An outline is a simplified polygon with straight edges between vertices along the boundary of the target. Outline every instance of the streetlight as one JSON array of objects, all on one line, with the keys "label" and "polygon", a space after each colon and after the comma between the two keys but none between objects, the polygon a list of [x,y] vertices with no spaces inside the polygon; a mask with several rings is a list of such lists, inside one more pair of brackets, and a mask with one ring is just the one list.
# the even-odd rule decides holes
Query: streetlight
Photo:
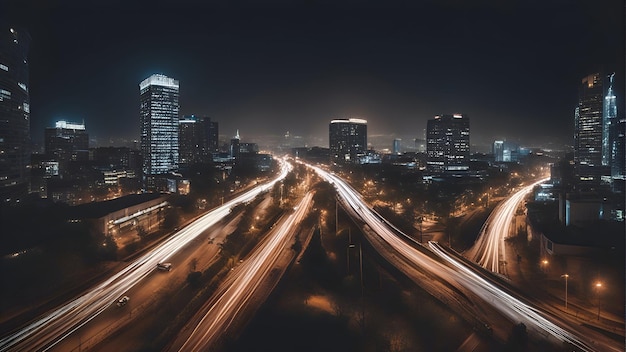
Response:
[{"label": "streetlight", "polygon": [[563,278],[565,278],[565,308],[567,311],[568,307],[568,280],[569,276],[567,273],[560,276]]},{"label": "streetlight", "polygon": [[602,287],[602,282],[596,282],[595,287],[596,287],[596,291],[598,303],[598,311],[597,320],[600,320],[600,312],[601,306],[600,295],[600,291]]}]

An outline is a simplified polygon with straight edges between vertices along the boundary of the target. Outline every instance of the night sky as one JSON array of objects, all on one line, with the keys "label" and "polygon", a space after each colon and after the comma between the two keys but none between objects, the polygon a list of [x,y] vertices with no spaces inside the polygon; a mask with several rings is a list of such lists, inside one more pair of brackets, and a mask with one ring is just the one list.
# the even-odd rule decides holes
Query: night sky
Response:
[{"label": "night sky", "polygon": [[2,1],[0,18],[28,30],[32,37],[30,57],[31,126],[33,141],[42,142],[44,129],[60,119],[85,122],[89,133],[101,143],[112,137],[139,138],[139,82],[155,72],[179,79],[181,113],[209,116],[220,123],[220,136],[229,137],[239,128],[243,141],[254,141],[288,132],[306,137],[310,144],[327,146],[328,124],[332,118],[358,117],[367,119],[369,136],[389,136],[389,145],[373,145],[377,148],[390,147],[392,138],[422,138],[427,119],[442,113],[465,113],[470,117],[472,144],[484,144],[503,138],[527,144],[572,144],[573,114],[581,78],[601,68],[618,71],[618,108],[624,113],[624,1],[472,1],[470,6],[463,1],[385,2],[297,2],[220,2],[157,1],[100,1],[97,7],[57,1]]}]

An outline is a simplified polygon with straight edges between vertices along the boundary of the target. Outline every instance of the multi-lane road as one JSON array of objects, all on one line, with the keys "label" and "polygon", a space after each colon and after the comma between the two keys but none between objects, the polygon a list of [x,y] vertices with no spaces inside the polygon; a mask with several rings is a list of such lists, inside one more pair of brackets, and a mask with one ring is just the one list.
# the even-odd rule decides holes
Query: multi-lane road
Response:
[{"label": "multi-lane road", "polygon": [[[430,250],[441,259],[437,260],[422,249],[419,244],[412,240],[369,208],[361,198],[359,194],[340,178],[318,167],[310,166],[323,178],[335,186],[338,194],[352,215],[363,221],[376,235],[375,241],[385,245],[373,244],[380,254],[410,277],[413,277],[412,266],[426,272],[438,280],[463,289],[464,296],[478,307],[485,302],[513,323],[524,323],[529,331],[557,344],[568,343],[584,351],[622,351],[624,346],[605,339],[590,330],[584,334],[571,332],[578,329],[560,318],[531,305],[518,295],[479,274],[469,266],[448,254],[436,243],[429,243]],[[486,314],[482,319],[489,320],[495,317]],[[421,285],[431,284],[427,282],[416,282]],[[474,301],[475,296],[483,302]],[[476,315],[481,316],[477,308]]]},{"label": "multi-lane road", "polygon": [[228,215],[232,208],[238,204],[250,202],[259,194],[268,190],[277,182],[283,179],[292,168],[290,164],[281,161],[281,172],[276,178],[269,182],[258,186],[240,195],[209,212],[176,233],[147,253],[134,260],[123,269],[71,301],[47,313],[5,336],[0,339],[0,351],[17,350],[45,351],[50,349],[103,312],[119,298],[149,274],[156,269],[156,264],[168,259],[188,244],[207,229]]},{"label": "multi-lane road", "polygon": [[250,303],[257,295],[260,286],[269,276],[288,244],[292,243],[297,226],[307,215],[312,199],[312,193],[308,193],[295,209],[286,219],[282,219],[279,226],[275,226],[264,242],[240,265],[232,270],[218,290],[212,297],[198,312],[187,327],[179,333],[179,338],[170,346],[169,351],[202,351],[209,350],[219,338],[225,334],[233,321],[238,318]]},{"label": "multi-lane road", "polygon": [[466,253],[467,256],[483,267],[495,273],[503,274],[503,267],[507,261],[505,247],[505,240],[511,233],[511,229],[512,219],[517,209],[527,194],[531,192],[535,186],[547,181],[549,179],[543,179],[524,187],[515,193],[497,206],[488,218],[481,230],[479,235],[475,243]]}]

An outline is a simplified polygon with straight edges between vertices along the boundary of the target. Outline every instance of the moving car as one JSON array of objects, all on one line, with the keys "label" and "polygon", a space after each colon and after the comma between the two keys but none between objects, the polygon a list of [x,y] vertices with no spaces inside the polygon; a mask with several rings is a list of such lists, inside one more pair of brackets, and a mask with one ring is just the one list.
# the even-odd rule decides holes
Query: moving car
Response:
[{"label": "moving car", "polygon": [[157,264],[157,268],[158,270],[167,271],[171,271],[172,267],[172,264],[168,262],[164,262],[166,263],[159,263]]},{"label": "moving car", "polygon": [[120,298],[119,298],[116,303],[118,307],[120,307],[124,306],[129,302],[130,298],[128,296],[124,296]]}]

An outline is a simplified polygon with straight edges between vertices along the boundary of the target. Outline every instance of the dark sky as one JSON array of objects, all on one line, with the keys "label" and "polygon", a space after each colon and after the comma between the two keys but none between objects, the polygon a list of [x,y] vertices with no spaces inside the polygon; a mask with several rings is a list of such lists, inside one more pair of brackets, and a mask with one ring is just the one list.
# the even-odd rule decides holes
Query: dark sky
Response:
[{"label": "dark sky", "polygon": [[243,139],[250,142],[268,135],[282,135],[285,131],[311,138],[313,144],[326,145],[330,118],[358,117],[368,119],[369,136],[384,135],[408,138],[422,137],[427,119],[441,113],[465,113],[470,117],[472,144],[488,143],[497,138],[533,143],[571,143],[578,85],[582,77],[601,68],[618,71],[620,115],[623,111],[624,45],[624,0],[579,1],[471,1],[471,6],[464,1],[366,2],[258,2],[224,1],[212,2],[164,1],[101,1],[97,7],[49,0],[34,1],[20,0],[0,4],[0,17],[28,30],[32,37],[29,64],[33,140],[42,141],[44,127],[51,126],[57,119],[84,120],[91,135],[103,140],[113,136],[137,138],[139,129],[139,82],[153,73],[162,73],[180,80],[181,114],[208,115],[220,123],[220,135],[229,136],[239,129]]}]

